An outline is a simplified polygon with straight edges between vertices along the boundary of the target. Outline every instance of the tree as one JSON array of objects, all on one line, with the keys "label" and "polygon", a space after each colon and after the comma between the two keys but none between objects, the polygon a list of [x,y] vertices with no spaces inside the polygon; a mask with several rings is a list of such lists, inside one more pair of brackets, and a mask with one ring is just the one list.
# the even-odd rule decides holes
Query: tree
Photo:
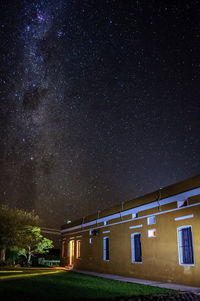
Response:
[{"label": "tree", "polygon": [[50,248],[53,246],[51,241],[43,237],[40,233],[40,229],[38,226],[39,222],[39,218],[34,211],[28,212],[24,210],[20,210],[15,208],[10,208],[6,205],[1,205],[0,208],[0,262],[5,262],[6,249],[20,250],[24,249],[28,249],[30,254],[32,250],[37,250],[38,247],[41,250],[49,247]]},{"label": "tree", "polygon": [[[49,252],[49,249],[53,247],[53,245],[52,241],[42,236],[40,232],[40,228],[35,226],[25,226],[23,229],[18,232],[19,238],[18,248],[22,247],[21,254],[24,254],[27,258],[27,262],[29,266],[31,262],[31,257],[34,252],[41,253],[45,253]],[[23,247],[25,246],[26,248]]]}]

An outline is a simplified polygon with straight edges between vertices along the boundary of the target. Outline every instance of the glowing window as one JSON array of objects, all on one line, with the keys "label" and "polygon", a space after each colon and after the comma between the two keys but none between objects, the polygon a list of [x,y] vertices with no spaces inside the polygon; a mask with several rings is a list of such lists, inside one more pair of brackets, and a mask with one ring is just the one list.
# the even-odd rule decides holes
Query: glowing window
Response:
[{"label": "glowing window", "polygon": [[155,224],[155,216],[150,216],[152,217],[148,217],[147,220],[147,224],[150,225]]},{"label": "glowing window", "polygon": [[77,240],[76,243],[76,258],[79,259],[80,257],[81,241],[79,240]]},{"label": "glowing window", "polygon": [[109,237],[104,237],[103,240],[103,260],[105,261],[109,261]]},{"label": "glowing window", "polygon": [[132,215],[132,219],[137,218],[138,217],[138,213],[133,213]]},{"label": "glowing window", "polygon": [[177,201],[177,207],[179,208],[184,207],[188,205],[188,200],[179,200],[181,201]]},{"label": "glowing window", "polygon": [[89,238],[89,244],[92,244],[93,243],[93,239],[91,238]]},{"label": "glowing window", "polygon": [[141,238],[141,233],[135,233],[131,234],[131,247],[132,259],[132,263],[141,263],[142,261],[142,255]]},{"label": "glowing window", "polygon": [[63,240],[62,245],[62,257],[65,257],[65,242]]},{"label": "glowing window", "polygon": [[194,264],[193,244],[192,233],[192,227],[190,226],[185,226],[177,229],[178,233],[178,241],[179,259],[179,264],[182,265],[190,265]]},{"label": "glowing window", "polygon": [[156,229],[149,229],[148,232],[148,237],[156,237]]},{"label": "glowing window", "polygon": [[89,235],[92,235],[92,230],[93,229],[89,230]]},{"label": "glowing window", "polygon": [[108,225],[108,221],[104,221],[104,226],[107,225]]}]

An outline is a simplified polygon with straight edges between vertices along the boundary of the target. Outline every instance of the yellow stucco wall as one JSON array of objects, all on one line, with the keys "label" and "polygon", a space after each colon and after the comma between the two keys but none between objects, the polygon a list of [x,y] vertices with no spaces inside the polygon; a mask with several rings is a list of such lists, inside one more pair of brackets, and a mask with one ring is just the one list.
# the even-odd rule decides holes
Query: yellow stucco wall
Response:
[{"label": "yellow stucco wall", "polygon": [[[138,218],[127,222],[125,221],[131,219],[131,215],[109,222],[118,224],[103,227],[103,222],[97,226],[102,226],[99,230],[100,232],[98,236],[90,236],[89,230],[83,229],[73,230],[68,233],[63,233],[62,236],[65,241],[64,247],[67,248],[71,239],[75,240],[75,255],[76,253],[76,240],[81,240],[81,259],[74,259],[74,268],[105,273],[122,275],[130,277],[176,283],[198,286],[200,286],[200,203],[200,196],[199,195],[188,198],[188,206],[177,209],[177,203],[175,202],[169,204],[139,212]],[[177,228],[182,226],[192,226],[194,258],[194,265],[179,265],[178,241],[177,236]],[[142,251],[142,263],[131,263],[131,233],[141,233]],[[110,261],[103,261],[103,237],[109,237],[110,252]],[[156,221],[155,225],[147,225],[147,215],[155,215]],[[62,265],[69,265],[69,251],[65,253],[68,256],[60,258]],[[156,237],[148,238],[148,229],[156,228]],[[187,216],[193,215],[193,217],[175,221],[175,217]],[[142,225],[142,227],[133,229],[128,228],[135,225]],[[89,242],[89,238],[93,239],[92,245]],[[105,231],[111,231],[108,233],[102,233]]]}]

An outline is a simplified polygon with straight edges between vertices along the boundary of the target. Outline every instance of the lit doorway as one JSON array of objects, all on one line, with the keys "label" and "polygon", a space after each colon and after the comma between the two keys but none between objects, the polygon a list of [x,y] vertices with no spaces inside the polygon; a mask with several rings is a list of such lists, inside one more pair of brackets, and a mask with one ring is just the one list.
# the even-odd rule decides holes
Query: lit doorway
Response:
[{"label": "lit doorway", "polygon": [[70,240],[69,245],[69,249],[70,253],[69,256],[70,254],[69,259],[70,257],[69,264],[72,265],[73,265],[74,261],[74,240]]}]

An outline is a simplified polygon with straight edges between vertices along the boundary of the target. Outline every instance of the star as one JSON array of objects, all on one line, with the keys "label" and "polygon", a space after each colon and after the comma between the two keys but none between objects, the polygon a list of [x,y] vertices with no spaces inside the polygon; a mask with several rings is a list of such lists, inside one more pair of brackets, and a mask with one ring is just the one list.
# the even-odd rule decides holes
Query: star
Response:
[{"label": "star", "polygon": [[60,37],[64,34],[63,33],[60,29],[57,33],[57,36]]},{"label": "star", "polygon": [[200,14],[197,1],[186,1],[186,6],[181,6],[178,1],[157,5],[154,0],[144,1],[128,1],[132,4],[127,6],[125,1],[92,1],[38,0],[30,1],[26,0],[17,5],[17,1],[13,1],[12,5],[5,1],[4,9],[0,10],[2,31],[0,55],[1,59],[0,96],[0,197],[6,191],[6,201],[12,205],[36,210],[46,225],[59,227],[66,215],[72,220],[110,206],[115,206],[122,202],[177,182],[199,173],[200,167],[199,137],[200,119],[200,91],[199,20]]},{"label": "star", "polygon": [[37,18],[37,19],[41,24],[44,20],[45,22],[45,17],[40,13],[38,13]]}]

